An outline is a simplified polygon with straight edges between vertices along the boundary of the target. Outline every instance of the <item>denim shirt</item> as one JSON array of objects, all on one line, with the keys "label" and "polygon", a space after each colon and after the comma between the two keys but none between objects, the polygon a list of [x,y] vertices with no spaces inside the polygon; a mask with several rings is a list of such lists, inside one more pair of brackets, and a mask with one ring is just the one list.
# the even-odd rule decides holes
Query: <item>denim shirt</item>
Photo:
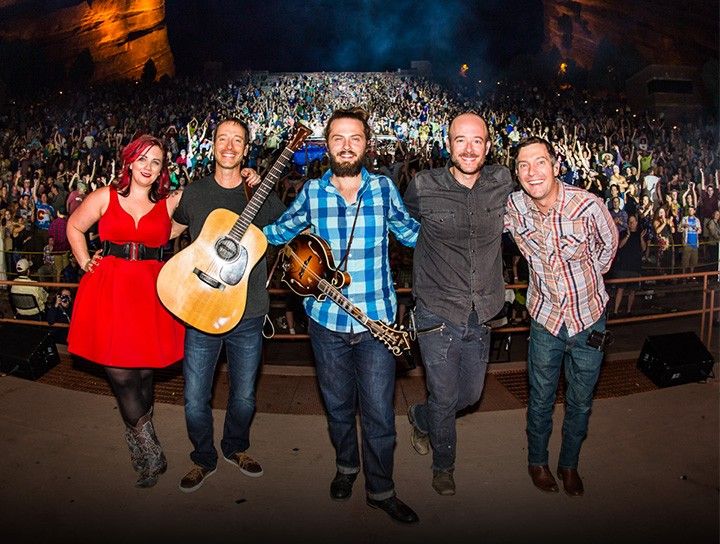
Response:
[{"label": "denim shirt", "polygon": [[421,227],[413,259],[413,295],[430,311],[454,324],[466,325],[472,309],[476,311],[480,324],[490,320],[502,309],[504,301],[504,287],[502,268],[501,238],[506,199],[515,185],[508,169],[501,165],[485,165],[479,178],[471,189],[460,184],[453,176],[448,167],[419,172],[410,183],[404,197],[407,210],[420,221]]}]

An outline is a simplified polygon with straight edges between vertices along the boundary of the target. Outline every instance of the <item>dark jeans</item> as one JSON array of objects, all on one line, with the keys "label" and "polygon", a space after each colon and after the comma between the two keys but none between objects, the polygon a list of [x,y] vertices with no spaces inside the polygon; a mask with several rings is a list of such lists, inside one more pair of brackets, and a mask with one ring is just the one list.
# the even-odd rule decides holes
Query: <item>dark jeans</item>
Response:
[{"label": "dark jeans", "polygon": [[457,412],[477,402],[482,394],[489,355],[490,339],[490,328],[477,322],[477,314],[473,311],[467,324],[463,326],[451,323],[431,312],[419,302],[415,309],[415,323],[425,371],[428,398],[425,404],[413,406],[413,417],[418,430],[429,435],[433,453],[433,471],[449,471],[454,469],[457,439],[456,430],[456,416]]},{"label": "dark jeans", "polygon": [[218,457],[213,440],[213,419],[211,405],[212,389],[218,357],[223,344],[227,347],[228,376],[230,388],[221,446],[224,456],[228,458],[236,452],[248,450],[250,425],[255,411],[255,386],[262,353],[262,331],[263,317],[243,319],[235,328],[225,334],[213,335],[188,327],[185,338],[185,356],[183,364],[185,407],[187,431],[194,448],[190,456],[195,464],[211,469],[216,466]]},{"label": "dark jeans", "polygon": [[352,474],[360,471],[360,461],[356,422],[357,408],[359,404],[362,445],[362,457],[367,493],[371,499],[381,500],[394,496],[395,492],[393,478],[393,457],[396,434],[393,404],[395,377],[395,360],[386,347],[368,332],[346,333],[332,331],[310,319],[308,329],[315,358],[318,381],[326,408],[330,438],[335,449],[337,470],[342,473]]},{"label": "dark jeans", "polygon": [[548,444],[552,429],[552,416],[561,367],[564,363],[567,386],[565,415],[562,430],[562,444],[558,464],[561,468],[577,468],[581,444],[586,437],[594,390],[599,374],[604,352],[585,344],[592,331],[604,332],[606,319],[604,315],[589,328],[571,337],[564,324],[557,337],[535,321],[531,320],[528,360],[529,399],[527,413],[528,463],[532,465],[548,465]]}]

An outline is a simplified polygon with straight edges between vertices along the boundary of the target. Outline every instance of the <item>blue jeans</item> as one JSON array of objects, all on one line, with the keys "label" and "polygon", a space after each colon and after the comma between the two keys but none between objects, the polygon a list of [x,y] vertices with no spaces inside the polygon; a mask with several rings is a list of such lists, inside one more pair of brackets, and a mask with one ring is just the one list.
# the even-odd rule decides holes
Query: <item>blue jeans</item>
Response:
[{"label": "blue jeans", "polygon": [[360,471],[360,461],[356,422],[357,407],[359,403],[362,444],[362,458],[367,494],[371,499],[382,500],[394,496],[393,459],[396,434],[393,403],[395,383],[395,360],[386,347],[368,332],[346,333],[332,331],[310,319],[308,329],[315,358],[317,375],[327,414],[330,439],[335,449],[337,471],[346,474],[354,474]]},{"label": "blue jeans", "polygon": [[194,448],[189,458],[196,464],[209,469],[216,467],[218,457],[213,438],[213,419],[211,405],[212,390],[218,358],[224,343],[227,349],[227,359],[230,390],[221,446],[225,458],[249,448],[249,429],[255,410],[255,386],[262,353],[262,331],[263,317],[243,319],[235,328],[225,334],[213,335],[188,327],[185,338],[185,356],[183,364],[185,408],[185,415],[188,434]]},{"label": "blue jeans", "polygon": [[467,325],[454,324],[435,314],[418,302],[415,309],[415,323],[425,372],[428,395],[426,403],[412,407],[414,421],[419,431],[429,435],[433,453],[433,471],[450,471],[454,469],[457,439],[456,430],[456,413],[479,401],[483,389],[489,355],[490,341],[490,328],[478,322],[476,313],[472,311]]},{"label": "blue jeans", "polygon": [[588,346],[586,342],[592,331],[604,332],[606,319],[604,315],[589,328],[571,337],[564,324],[556,337],[535,321],[531,319],[528,359],[529,398],[527,413],[528,463],[532,465],[548,465],[548,444],[552,429],[552,416],[561,367],[564,363],[566,383],[566,407],[562,431],[562,442],[558,465],[562,468],[577,468],[581,445],[586,436],[592,403],[593,392],[598,378],[604,354],[601,350]]}]

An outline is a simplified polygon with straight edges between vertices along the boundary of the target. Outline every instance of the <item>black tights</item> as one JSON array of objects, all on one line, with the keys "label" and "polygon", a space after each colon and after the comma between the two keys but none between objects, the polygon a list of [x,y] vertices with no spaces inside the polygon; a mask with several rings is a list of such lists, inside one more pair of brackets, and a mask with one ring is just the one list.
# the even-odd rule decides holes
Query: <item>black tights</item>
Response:
[{"label": "black tights", "polygon": [[140,418],[148,413],[153,403],[153,369],[106,367],[106,372],[112,389],[116,398],[121,415],[128,425],[135,426]]}]

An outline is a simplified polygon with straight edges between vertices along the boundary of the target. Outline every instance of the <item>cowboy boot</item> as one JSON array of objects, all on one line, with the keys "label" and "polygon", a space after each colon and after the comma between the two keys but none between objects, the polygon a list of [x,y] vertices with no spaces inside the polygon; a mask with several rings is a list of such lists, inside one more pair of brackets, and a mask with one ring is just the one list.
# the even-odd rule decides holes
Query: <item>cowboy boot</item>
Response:
[{"label": "cowboy boot", "polygon": [[134,432],[134,428],[126,423],[126,429],[124,435],[126,441],[129,449],[131,463],[136,473],[140,473],[145,463],[145,458],[136,433]]},{"label": "cowboy boot", "polygon": [[138,454],[136,457],[132,457],[133,450],[131,448],[131,459],[133,459],[133,467],[137,467],[138,478],[136,482],[136,487],[145,488],[154,486],[157,482],[159,474],[165,472],[167,465],[166,459],[158,441],[152,423],[152,407],[148,413],[141,417],[134,426],[128,426],[128,433],[130,437],[129,443],[137,444]]},{"label": "cowboy boot", "polygon": [[153,409],[151,407],[147,414],[140,418],[135,426],[141,451],[144,459],[144,465],[141,471],[136,485],[139,487],[153,487],[157,482],[158,476],[167,470],[167,460],[158,439],[153,425],[152,418]]},{"label": "cowboy boot", "polygon": [[150,439],[149,444],[153,445],[148,450],[150,453],[148,460],[151,472],[158,474],[161,474],[165,472],[167,468],[167,460],[156,434],[152,420],[153,412],[153,407],[151,407],[148,413],[149,420],[145,423],[146,429]]},{"label": "cowboy boot", "polygon": [[[129,443],[137,444],[137,451],[131,450],[131,459],[138,475],[135,486],[141,488],[146,488],[154,486],[157,482],[157,474],[150,470],[150,457],[148,450],[152,448],[152,444],[147,444],[150,440],[146,428],[148,425],[148,417],[146,413],[134,426],[128,426],[127,432],[131,436]],[[138,455],[133,456],[134,452]]]}]

